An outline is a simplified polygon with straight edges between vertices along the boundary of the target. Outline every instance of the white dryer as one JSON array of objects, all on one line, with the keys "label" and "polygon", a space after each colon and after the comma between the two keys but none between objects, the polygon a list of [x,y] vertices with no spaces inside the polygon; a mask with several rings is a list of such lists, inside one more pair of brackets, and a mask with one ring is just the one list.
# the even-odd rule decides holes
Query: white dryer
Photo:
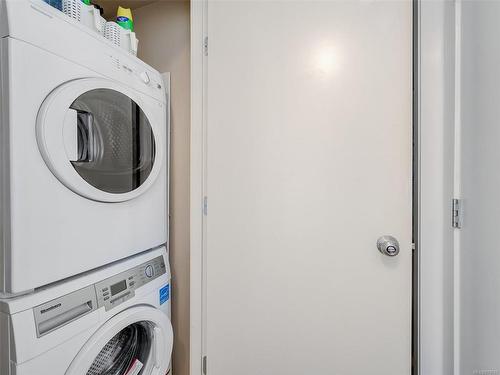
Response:
[{"label": "white dryer", "polygon": [[168,95],[161,75],[149,66],[41,0],[0,0],[0,285],[0,294],[18,294],[167,243],[168,196]]},{"label": "white dryer", "polygon": [[37,290],[33,294],[0,301],[0,374],[5,375],[102,375],[165,375],[169,368],[173,342],[173,335],[170,319],[170,271],[166,249],[161,247],[127,259],[95,271]]}]

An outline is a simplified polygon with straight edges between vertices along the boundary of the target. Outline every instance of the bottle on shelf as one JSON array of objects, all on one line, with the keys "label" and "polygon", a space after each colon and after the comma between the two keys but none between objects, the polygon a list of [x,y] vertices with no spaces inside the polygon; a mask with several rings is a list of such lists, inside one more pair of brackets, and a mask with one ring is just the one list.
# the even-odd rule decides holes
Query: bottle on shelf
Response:
[{"label": "bottle on shelf", "polygon": [[117,15],[116,22],[123,28],[132,32],[134,31],[134,24],[131,9],[129,8],[124,8],[120,6],[119,7],[117,13]]}]

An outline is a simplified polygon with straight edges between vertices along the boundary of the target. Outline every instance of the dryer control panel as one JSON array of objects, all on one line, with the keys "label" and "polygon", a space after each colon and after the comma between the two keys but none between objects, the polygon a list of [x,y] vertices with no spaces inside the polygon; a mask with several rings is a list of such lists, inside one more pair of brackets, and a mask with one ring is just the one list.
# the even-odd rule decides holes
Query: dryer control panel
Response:
[{"label": "dryer control panel", "polygon": [[163,256],[159,256],[134,268],[113,276],[95,284],[95,288],[97,297],[97,303],[99,307],[104,306],[107,311],[127,300],[134,297],[136,289],[144,285],[162,275],[166,273],[166,267]]}]

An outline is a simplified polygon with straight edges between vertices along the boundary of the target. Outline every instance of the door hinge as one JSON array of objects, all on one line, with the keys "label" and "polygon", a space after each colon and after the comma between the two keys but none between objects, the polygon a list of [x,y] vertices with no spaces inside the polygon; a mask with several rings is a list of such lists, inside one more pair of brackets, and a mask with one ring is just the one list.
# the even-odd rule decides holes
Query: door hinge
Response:
[{"label": "door hinge", "polygon": [[203,213],[206,217],[208,213],[208,199],[206,195],[203,199]]},{"label": "door hinge", "polygon": [[208,36],[206,36],[205,38],[204,36],[203,45],[204,55],[207,56],[208,56]]},{"label": "door hinge", "polygon": [[455,228],[459,229],[462,227],[463,219],[463,206],[462,201],[463,200],[454,198],[453,200],[452,198],[452,227]]},{"label": "door hinge", "polygon": [[204,356],[202,360],[202,370],[204,375],[208,374],[207,373],[207,356]]}]

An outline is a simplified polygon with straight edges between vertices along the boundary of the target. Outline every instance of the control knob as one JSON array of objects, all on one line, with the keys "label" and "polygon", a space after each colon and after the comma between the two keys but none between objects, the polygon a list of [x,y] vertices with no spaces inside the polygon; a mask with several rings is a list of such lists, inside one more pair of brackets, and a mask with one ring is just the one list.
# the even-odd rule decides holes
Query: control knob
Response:
[{"label": "control knob", "polygon": [[147,72],[143,71],[145,72],[140,73],[140,78],[145,84],[149,84],[150,82],[150,78]]},{"label": "control knob", "polygon": [[145,269],[145,274],[147,278],[150,278],[154,276],[154,270],[152,265],[147,265]]}]

